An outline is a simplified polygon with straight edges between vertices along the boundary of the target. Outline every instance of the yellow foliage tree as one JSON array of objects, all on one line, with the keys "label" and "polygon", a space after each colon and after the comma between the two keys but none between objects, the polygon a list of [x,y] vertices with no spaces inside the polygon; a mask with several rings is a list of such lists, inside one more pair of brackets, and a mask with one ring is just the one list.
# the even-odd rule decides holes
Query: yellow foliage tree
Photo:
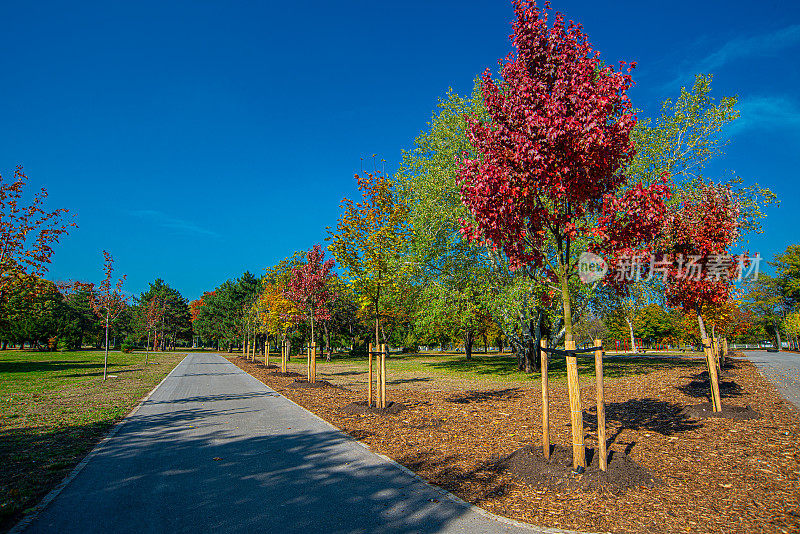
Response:
[{"label": "yellow foliage tree", "polygon": [[328,228],[330,249],[339,264],[346,272],[346,280],[358,296],[363,310],[368,310],[374,315],[376,344],[380,343],[380,323],[383,303],[390,300],[400,289],[399,281],[403,280],[410,268],[401,258],[408,244],[410,232],[407,205],[401,198],[390,179],[383,173],[376,171],[372,173],[363,172],[355,176],[363,198],[363,202],[355,203],[346,197],[340,205],[344,211],[339,220],[335,232]]}]

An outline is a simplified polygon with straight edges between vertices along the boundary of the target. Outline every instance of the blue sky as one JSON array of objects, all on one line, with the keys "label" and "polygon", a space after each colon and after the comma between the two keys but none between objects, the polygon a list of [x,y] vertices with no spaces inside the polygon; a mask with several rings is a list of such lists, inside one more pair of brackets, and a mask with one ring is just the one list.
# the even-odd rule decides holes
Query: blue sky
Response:
[{"label": "blue sky", "polygon": [[[512,8],[507,1],[432,1],[380,2],[7,2],[1,3],[0,170],[6,178],[21,163],[34,186],[48,188],[51,207],[70,207],[80,225],[57,248],[49,278],[96,280],[101,277],[102,248],[113,252],[119,272],[128,273],[127,289],[137,294],[160,276],[191,299],[248,269],[257,274],[287,255],[325,239],[325,227],[335,225],[341,197],[356,195],[354,177],[362,159],[378,153],[391,171],[429,119],[438,97],[450,87],[467,94],[476,75],[508,53]],[[554,7],[581,23],[606,62],[638,61],[631,98],[645,115],[656,115],[664,98],[673,97],[700,72],[713,72],[715,96],[739,95],[742,118],[726,132],[730,139],[727,158],[710,166],[708,175],[722,178],[732,171],[777,193],[783,204],[769,211],[764,234],[752,238],[748,248],[769,257],[798,240],[796,228],[800,206],[800,59],[800,9],[795,2],[554,2]]]}]

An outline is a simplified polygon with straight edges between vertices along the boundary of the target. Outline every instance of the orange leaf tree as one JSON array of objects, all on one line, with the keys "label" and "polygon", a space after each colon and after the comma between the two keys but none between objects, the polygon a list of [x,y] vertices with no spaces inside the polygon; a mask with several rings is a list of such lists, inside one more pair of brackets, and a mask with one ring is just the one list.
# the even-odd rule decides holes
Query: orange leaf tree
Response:
[{"label": "orange leaf tree", "polygon": [[28,178],[23,172],[21,165],[15,169],[13,182],[5,182],[0,175],[0,298],[6,288],[13,280],[26,275],[42,276],[46,272],[53,253],[52,246],[58,243],[61,236],[67,234],[70,227],[76,226],[74,222],[67,220],[68,209],[59,209],[49,212],[43,208],[48,192],[43,188],[35,194],[30,204],[26,204],[23,198]]}]

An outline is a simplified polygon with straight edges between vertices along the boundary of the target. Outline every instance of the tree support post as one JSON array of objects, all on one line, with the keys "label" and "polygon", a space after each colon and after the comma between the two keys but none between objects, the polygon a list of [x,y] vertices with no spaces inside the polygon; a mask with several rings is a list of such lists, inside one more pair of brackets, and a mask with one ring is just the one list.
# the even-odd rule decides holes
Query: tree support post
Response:
[{"label": "tree support post", "polygon": [[721,412],[721,402],[719,388],[716,360],[710,338],[705,338],[703,341],[704,352],[706,357],[709,377],[712,404],[714,412]]},{"label": "tree support post", "polygon": [[597,423],[598,441],[599,463],[600,468],[603,472],[607,470],[607,456],[606,443],[605,420],[604,386],[603,381],[603,352],[600,348],[602,344],[602,340],[594,339],[594,346],[599,348],[595,351],[596,388],[597,400]]},{"label": "tree support post", "polygon": [[265,368],[269,368],[269,341],[268,336],[265,336],[264,350]]},{"label": "tree support post", "polygon": [[311,383],[316,383],[316,367],[317,349],[316,342],[312,342],[311,345]]},{"label": "tree support post", "polygon": [[[573,454],[573,467],[576,471],[585,469],[586,465],[584,437],[584,433],[577,366],[577,357],[573,354],[566,356],[567,373],[571,415]],[[568,339],[565,342],[565,350],[575,350],[575,343],[572,339]]]},{"label": "tree support post", "polygon": [[386,359],[388,351],[386,343],[381,345],[380,358],[381,362],[380,365],[380,387],[381,391],[380,396],[380,400],[381,408],[384,409],[386,408]]},{"label": "tree support post", "polygon": [[372,398],[373,376],[373,366],[372,362],[373,344],[369,342],[368,351],[368,406],[372,408]]},{"label": "tree support post", "polygon": [[[550,460],[550,436],[549,413],[549,389],[548,366],[548,354],[543,350],[541,350],[541,377],[542,399],[542,438],[543,452],[546,459]],[[547,339],[540,339],[540,345],[542,349],[547,348]]]}]

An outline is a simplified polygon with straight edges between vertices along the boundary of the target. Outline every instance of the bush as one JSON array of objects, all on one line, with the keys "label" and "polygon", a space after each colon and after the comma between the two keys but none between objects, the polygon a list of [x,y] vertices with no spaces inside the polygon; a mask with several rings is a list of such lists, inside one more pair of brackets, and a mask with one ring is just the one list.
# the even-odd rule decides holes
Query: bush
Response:
[{"label": "bush", "polygon": [[123,353],[130,353],[136,346],[135,340],[129,334],[123,341],[120,348]]}]

